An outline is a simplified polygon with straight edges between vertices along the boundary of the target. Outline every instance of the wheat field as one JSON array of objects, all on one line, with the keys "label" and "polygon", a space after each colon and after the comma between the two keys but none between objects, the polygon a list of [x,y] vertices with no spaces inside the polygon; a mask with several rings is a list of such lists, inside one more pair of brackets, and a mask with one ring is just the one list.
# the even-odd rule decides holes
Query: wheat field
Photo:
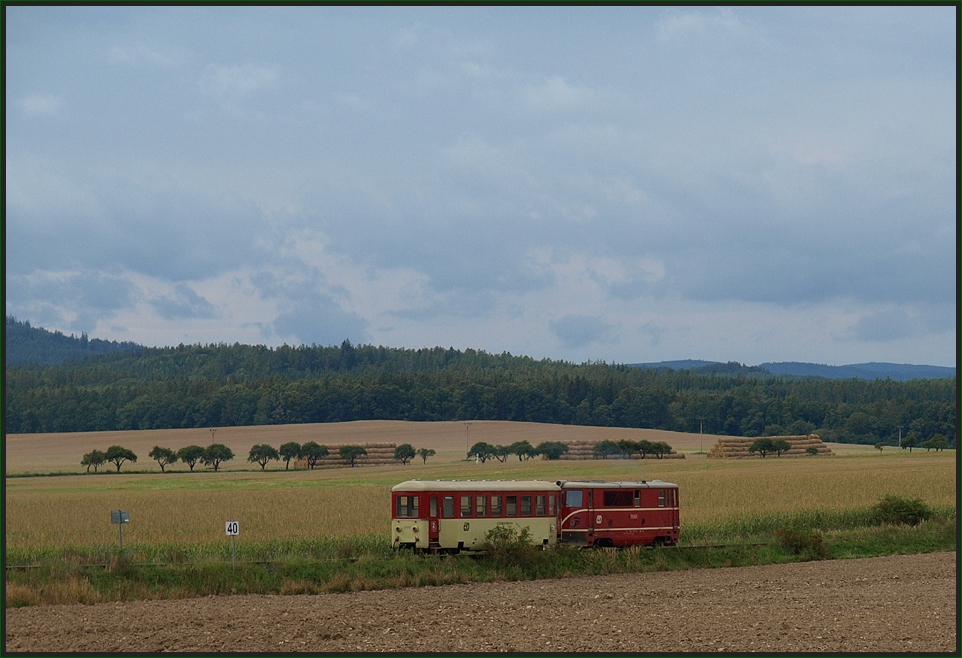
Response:
[{"label": "wheat field", "polygon": [[[464,423],[361,422],[322,426],[284,426],[265,428],[228,428],[223,439],[235,433],[233,449],[240,455],[245,443],[318,440],[328,443],[396,442],[434,448],[439,453],[426,462],[310,471],[286,471],[275,463],[264,472],[242,459],[226,472],[161,472],[152,461],[136,466],[153,466],[153,472],[5,478],[5,541],[7,549],[60,550],[73,546],[110,546],[118,543],[118,528],[110,523],[110,510],[129,509],[131,521],[124,529],[125,545],[226,543],[223,524],[230,519],[241,522],[241,541],[261,541],[386,534],[390,519],[390,487],[407,479],[536,479],[667,480],[680,484],[683,524],[715,522],[748,514],[791,512],[815,508],[844,509],[872,505],[886,493],[921,499],[930,505],[953,506],[957,487],[954,451],[939,453],[834,449],[836,456],[709,461],[699,451],[704,437],[661,432],[659,439],[686,453],[686,459],[555,461],[537,460],[477,463],[464,460]],[[32,440],[8,444],[7,473],[17,466],[54,471],[62,446],[120,444],[133,449],[158,443],[178,447],[176,439],[188,430],[112,434],[105,442],[105,436],[33,435]],[[526,438],[531,443],[587,437],[652,438],[652,431],[474,421],[468,429],[471,443],[482,440],[502,445]]]}]

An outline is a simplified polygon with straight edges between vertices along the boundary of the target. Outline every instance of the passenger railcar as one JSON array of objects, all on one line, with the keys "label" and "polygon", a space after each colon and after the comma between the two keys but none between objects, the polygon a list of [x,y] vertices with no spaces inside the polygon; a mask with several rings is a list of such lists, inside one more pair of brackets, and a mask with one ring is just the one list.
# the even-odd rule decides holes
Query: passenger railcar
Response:
[{"label": "passenger railcar", "polygon": [[397,485],[392,489],[393,533],[392,543],[395,548],[409,548],[439,552],[477,551],[486,538],[487,533],[500,524],[509,524],[519,532],[526,527],[534,543],[544,546],[554,545],[557,540],[557,516],[559,488],[558,484],[537,480],[523,481],[431,481],[412,480]]},{"label": "passenger railcar", "polygon": [[395,549],[410,548],[419,551],[446,552],[479,551],[489,531],[506,523],[519,531],[527,527],[532,542],[543,547],[562,545],[587,547],[677,544],[679,533],[678,485],[660,481],[618,482],[580,481],[499,481],[473,480],[431,481],[411,480],[392,488],[392,544]]}]

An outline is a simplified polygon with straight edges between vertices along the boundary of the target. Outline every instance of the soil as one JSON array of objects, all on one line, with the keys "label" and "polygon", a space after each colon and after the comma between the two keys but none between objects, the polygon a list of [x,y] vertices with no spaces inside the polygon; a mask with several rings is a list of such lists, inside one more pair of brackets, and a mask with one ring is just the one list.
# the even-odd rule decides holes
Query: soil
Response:
[{"label": "soil", "polygon": [[221,596],[197,599],[31,607],[6,610],[5,652],[224,652],[482,652],[830,652],[957,652],[957,556],[956,552],[778,565],[436,587],[321,595],[273,596]]}]

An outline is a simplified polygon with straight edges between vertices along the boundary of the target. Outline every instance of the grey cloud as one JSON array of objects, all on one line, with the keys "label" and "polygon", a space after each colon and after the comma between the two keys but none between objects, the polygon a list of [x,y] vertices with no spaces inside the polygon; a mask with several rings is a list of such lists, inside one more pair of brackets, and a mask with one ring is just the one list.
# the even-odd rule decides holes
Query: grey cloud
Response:
[{"label": "grey cloud", "polygon": [[151,300],[151,304],[157,311],[160,316],[168,320],[182,318],[211,318],[216,316],[216,309],[208,300],[198,294],[191,288],[184,284],[178,284],[175,289],[173,297],[169,295]]},{"label": "grey cloud", "polygon": [[139,296],[136,286],[126,279],[97,271],[86,271],[63,279],[53,275],[11,276],[6,280],[7,312],[17,316],[36,318],[38,322],[45,322],[51,327],[65,326],[73,330],[89,332],[94,329],[98,321],[134,304]]},{"label": "grey cloud", "polygon": [[242,264],[255,267],[265,260],[264,243],[269,240],[269,227],[260,211],[248,204],[228,197],[209,199],[184,189],[154,192],[135,186],[124,186],[99,195],[99,207],[79,215],[63,210],[39,214],[29,209],[7,208],[7,235],[19,248],[12,251],[6,265],[8,272],[25,274],[37,270],[54,271],[69,267],[98,269],[106,265],[112,269],[127,270],[173,282],[205,279]]},{"label": "grey cloud", "polygon": [[870,342],[880,342],[896,340],[910,337],[921,333],[921,326],[917,319],[910,317],[904,310],[896,309],[891,311],[874,313],[861,317],[851,329],[850,336],[856,340]]},{"label": "grey cloud", "polygon": [[564,349],[575,349],[599,342],[607,338],[612,334],[614,326],[596,317],[582,315],[570,314],[558,320],[549,322],[549,328],[559,339]]},{"label": "grey cloud", "polygon": [[296,343],[326,345],[339,345],[345,339],[349,339],[353,343],[363,343],[370,340],[367,331],[368,322],[354,312],[345,312],[328,296],[318,292],[313,292],[282,304],[285,309],[273,322],[274,333],[283,340],[291,339]]}]

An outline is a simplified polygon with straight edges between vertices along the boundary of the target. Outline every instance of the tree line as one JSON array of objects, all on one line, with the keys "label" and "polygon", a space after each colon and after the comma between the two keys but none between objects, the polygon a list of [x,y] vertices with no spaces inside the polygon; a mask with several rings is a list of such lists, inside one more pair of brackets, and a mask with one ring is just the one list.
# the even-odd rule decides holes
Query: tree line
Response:
[{"label": "tree line", "polygon": [[818,433],[827,441],[897,445],[900,430],[922,442],[942,433],[954,447],[957,417],[957,379],[916,380],[905,382],[698,374],[692,371],[660,371],[602,363],[575,364],[479,351],[438,348],[415,350],[353,345],[346,341],[339,347],[300,346],[192,345],[114,353],[53,366],[17,365],[6,367],[4,423],[7,433],[56,432],[210,427],[365,420],[506,420],[566,424],[646,428],[752,437]]},{"label": "tree line", "polygon": [[[233,460],[235,456],[234,451],[224,444],[213,443],[205,447],[192,445],[175,450],[168,447],[154,446],[147,456],[157,462],[163,473],[166,467],[180,461],[187,465],[192,472],[198,462],[217,471],[222,463]],[[269,462],[283,460],[287,471],[292,460],[304,459],[309,469],[313,470],[319,460],[329,456],[330,449],[313,441],[303,443],[287,442],[276,448],[268,444],[256,444],[249,451],[248,462],[259,464],[264,471]],[[89,474],[91,467],[97,472],[99,467],[109,463],[114,464],[118,473],[126,461],[137,462],[138,456],[131,450],[115,444],[105,451],[94,450],[83,455],[81,463]],[[426,448],[415,449],[409,444],[403,444],[395,448],[394,459],[405,464],[415,457],[421,457],[424,463],[435,454],[435,450]],[[354,467],[358,458],[368,454],[366,449],[359,445],[345,445],[338,448],[338,456]]]}]

